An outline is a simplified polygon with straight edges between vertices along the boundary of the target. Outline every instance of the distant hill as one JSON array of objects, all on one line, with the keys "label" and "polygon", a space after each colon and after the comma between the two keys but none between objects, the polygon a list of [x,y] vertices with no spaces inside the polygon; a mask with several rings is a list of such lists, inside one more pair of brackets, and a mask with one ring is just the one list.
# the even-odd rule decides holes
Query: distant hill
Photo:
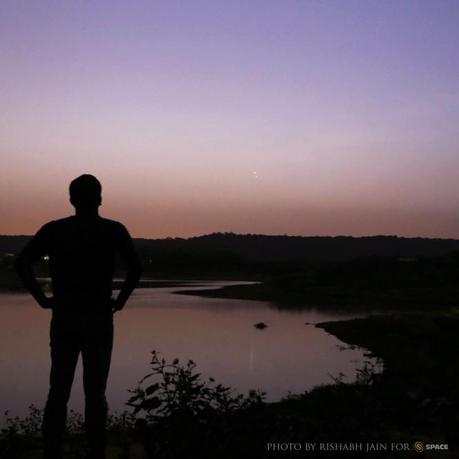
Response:
[{"label": "distant hill", "polygon": [[10,253],[15,254],[25,245],[27,241],[31,239],[31,236],[20,235],[16,236],[4,235],[0,235],[0,253]]},{"label": "distant hill", "polygon": [[[220,258],[224,263],[240,261],[241,259],[259,262],[281,262],[307,260],[340,260],[371,256],[392,257],[423,257],[442,256],[454,251],[459,251],[459,239],[408,238],[391,236],[350,237],[346,236],[330,237],[310,237],[281,235],[277,236],[252,234],[214,233],[209,235],[187,238],[145,239],[135,239],[135,243],[144,260],[157,260],[171,255],[177,260],[181,256],[189,263],[190,257],[196,259],[208,256]],[[31,237],[29,236],[14,236],[0,235],[0,253],[17,253]]]}]

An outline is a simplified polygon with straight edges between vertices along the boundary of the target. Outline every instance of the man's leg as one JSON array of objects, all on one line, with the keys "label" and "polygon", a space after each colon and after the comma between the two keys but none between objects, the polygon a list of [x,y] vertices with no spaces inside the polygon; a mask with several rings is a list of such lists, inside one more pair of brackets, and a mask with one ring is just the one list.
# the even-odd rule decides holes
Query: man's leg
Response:
[{"label": "man's leg", "polygon": [[79,343],[78,336],[70,330],[66,329],[65,325],[58,322],[53,318],[51,325],[50,335],[51,357],[50,388],[44,414],[42,429],[44,444],[44,459],[62,459],[62,438],[65,431],[67,412],[67,404],[70,394],[79,353]]},{"label": "man's leg", "polygon": [[110,365],[113,342],[113,320],[111,316],[101,319],[96,317],[86,330],[82,349],[83,367],[83,379],[85,395],[85,423],[88,442],[89,456],[92,459],[105,459],[106,436],[105,432],[108,408],[105,396],[106,387]]}]

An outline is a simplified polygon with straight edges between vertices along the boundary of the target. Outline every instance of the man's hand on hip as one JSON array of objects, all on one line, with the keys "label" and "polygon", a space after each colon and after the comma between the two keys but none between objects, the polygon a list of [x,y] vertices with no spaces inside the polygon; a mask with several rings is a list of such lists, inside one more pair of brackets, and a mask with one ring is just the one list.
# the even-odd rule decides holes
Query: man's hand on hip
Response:
[{"label": "man's hand on hip", "polygon": [[47,297],[45,296],[39,301],[38,302],[41,308],[46,309],[53,309],[55,305],[55,298],[53,297]]},{"label": "man's hand on hip", "polygon": [[111,309],[113,313],[118,311],[122,310],[125,305],[125,303],[124,302],[119,300],[119,298],[115,299],[111,298]]}]

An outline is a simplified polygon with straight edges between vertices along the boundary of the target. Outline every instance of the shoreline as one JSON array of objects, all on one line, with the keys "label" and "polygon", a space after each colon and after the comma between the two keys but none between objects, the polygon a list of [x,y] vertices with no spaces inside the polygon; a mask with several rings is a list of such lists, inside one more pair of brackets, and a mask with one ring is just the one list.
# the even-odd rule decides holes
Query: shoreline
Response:
[{"label": "shoreline", "polygon": [[436,286],[396,288],[373,288],[353,286],[311,287],[302,290],[275,288],[263,282],[248,284],[240,284],[220,287],[215,289],[181,290],[173,293],[184,295],[190,295],[214,298],[237,299],[259,301],[269,301],[276,304],[279,309],[307,309],[312,308],[362,312],[366,310],[370,312],[419,311],[448,311],[459,307],[459,287],[449,286],[440,287]]}]

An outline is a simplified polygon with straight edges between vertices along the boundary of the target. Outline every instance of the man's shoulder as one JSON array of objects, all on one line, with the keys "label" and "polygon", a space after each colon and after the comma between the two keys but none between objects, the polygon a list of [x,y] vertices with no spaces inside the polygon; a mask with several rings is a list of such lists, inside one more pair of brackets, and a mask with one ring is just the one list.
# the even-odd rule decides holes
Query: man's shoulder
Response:
[{"label": "man's shoulder", "polygon": [[72,217],[67,217],[59,219],[53,220],[52,220],[44,224],[40,229],[40,231],[46,231],[46,232],[60,229],[60,228],[68,226],[72,221]]},{"label": "man's shoulder", "polygon": [[114,236],[124,237],[128,235],[130,235],[129,234],[126,228],[121,222],[101,217],[100,216],[100,220],[99,220],[104,232],[110,233],[116,235]]},{"label": "man's shoulder", "polygon": [[73,222],[75,218],[74,216],[70,216],[62,218],[53,220],[52,220],[45,225],[59,226],[69,224]]},{"label": "man's shoulder", "polygon": [[124,230],[126,229],[124,225],[120,222],[115,220],[108,219],[103,217],[100,217],[100,220],[101,224],[107,228],[109,228],[115,230]]}]

